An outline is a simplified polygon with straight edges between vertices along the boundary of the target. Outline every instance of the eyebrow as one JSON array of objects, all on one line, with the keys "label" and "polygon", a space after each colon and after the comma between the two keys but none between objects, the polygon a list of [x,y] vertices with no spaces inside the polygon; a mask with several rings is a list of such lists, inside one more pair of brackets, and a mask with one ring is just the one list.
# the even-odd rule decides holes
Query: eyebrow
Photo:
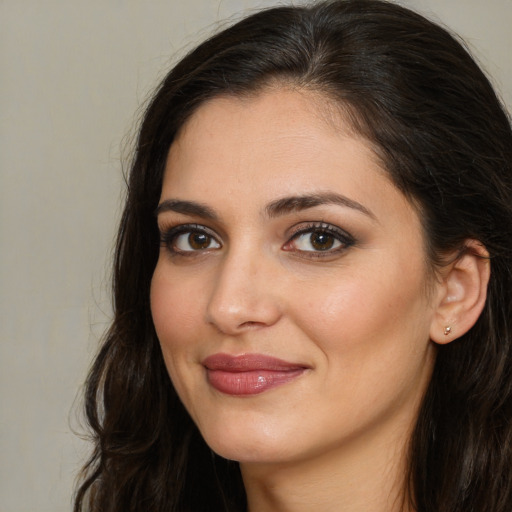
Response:
[{"label": "eyebrow", "polygon": [[265,209],[268,216],[272,218],[291,213],[323,205],[333,204],[354,209],[376,220],[376,216],[367,208],[358,202],[336,193],[326,192],[328,193],[321,193],[298,196],[287,197],[271,202]]},{"label": "eyebrow", "polygon": [[161,202],[155,210],[155,215],[157,216],[163,212],[172,211],[186,215],[196,216],[212,220],[218,220],[218,217],[214,210],[204,204],[193,201],[189,201],[173,199],[168,199]]},{"label": "eyebrow", "polygon": [[[269,218],[273,218],[319,206],[331,204],[338,205],[356,210],[376,220],[375,215],[367,208],[358,202],[336,193],[328,192],[286,197],[273,201],[266,206],[265,213]],[[213,209],[206,205],[198,202],[185,200],[172,199],[168,199],[161,202],[155,210],[155,216],[168,211],[214,220],[219,220],[219,217]]]}]

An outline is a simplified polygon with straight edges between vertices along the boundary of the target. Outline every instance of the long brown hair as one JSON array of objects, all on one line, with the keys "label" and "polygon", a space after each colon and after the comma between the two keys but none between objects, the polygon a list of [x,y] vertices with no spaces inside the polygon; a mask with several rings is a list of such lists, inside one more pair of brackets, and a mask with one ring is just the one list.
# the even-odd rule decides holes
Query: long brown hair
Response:
[{"label": "long brown hair", "polygon": [[435,269],[443,253],[462,247],[467,238],[479,240],[490,253],[492,272],[485,309],[474,327],[458,340],[440,348],[433,375],[421,409],[410,447],[410,494],[418,512],[511,512],[512,500],[512,133],[509,119],[491,85],[460,42],[443,29],[401,6],[377,0],[335,0],[304,7],[279,7],[256,13],[201,44],[173,68],[160,86],[145,113],[129,178],[126,203],[118,235],[113,274],[114,319],[88,377],[86,392],[86,412],[94,437],[94,451],[84,470],[84,478],[77,492],[74,510],[109,511],[243,511],[247,504],[238,465],[217,456],[207,447],[178,398],[167,375],[150,313],[149,288],[159,249],[159,237],[154,212],[159,199],[166,156],[179,129],[200,104],[219,94],[240,95],[256,92],[271,81],[283,81],[324,93],[349,113],[354,128],[370,142],[396,186],[418,206],[428,244],[428,258]]}]

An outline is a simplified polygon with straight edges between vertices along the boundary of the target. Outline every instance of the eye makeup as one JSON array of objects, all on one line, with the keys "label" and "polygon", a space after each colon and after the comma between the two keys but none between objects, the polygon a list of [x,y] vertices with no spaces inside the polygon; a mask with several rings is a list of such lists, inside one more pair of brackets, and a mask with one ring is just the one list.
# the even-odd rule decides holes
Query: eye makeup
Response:
[{"label": "eye makeup", "polygon": [[340,254],[356,243],[355,238],[350,234],[344,230],[332,224],[321,221],[317,222],[307,222],[294,226],[291,236],[288,242],[283,246],[283,250],[297,253],[304,257],[313,258],[331,257]]},{"label": "eye makeup", "polygon": [[167,250],[173,256],[183,256],[187,257],[192,256],[209,251],[221,249],[222,245],[219,241],[216,234],[204,225],[196,224],[181,224],[176,226],[161,230],[160,241],[161,246]]},{"label": "eye makeup", "polygon": [[[281,247],[283,251],[292,253],[304,258],[317,259],[338,256],[356,243],[355,238],[349,233],[335,225],[321,221],[312,221],[310,222],[303,222],[294,226],[286,236],[287,240]],[[171,256],[177,256],[192,257],[206,254],[223,248],[223,244],[218,235],[211,229],[206,226],[195,223],[186,223],[167,228],[161,229],[160,243],[162,247],[166,249]]]}]

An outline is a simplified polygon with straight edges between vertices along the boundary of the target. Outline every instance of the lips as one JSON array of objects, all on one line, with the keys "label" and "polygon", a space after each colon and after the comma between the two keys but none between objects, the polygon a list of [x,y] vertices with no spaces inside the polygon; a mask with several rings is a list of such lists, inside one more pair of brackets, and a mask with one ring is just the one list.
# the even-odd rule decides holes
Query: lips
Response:
[{"label": "lips", "polygon": [[260,354],[247,354],[236,356],[220,353],[207,357],[202,364],[206,368],[208,382],[215,389],[225,394],[238,396],[259,394],[292,381],[304,373],[309,368],[303,365],[289,362]]}]

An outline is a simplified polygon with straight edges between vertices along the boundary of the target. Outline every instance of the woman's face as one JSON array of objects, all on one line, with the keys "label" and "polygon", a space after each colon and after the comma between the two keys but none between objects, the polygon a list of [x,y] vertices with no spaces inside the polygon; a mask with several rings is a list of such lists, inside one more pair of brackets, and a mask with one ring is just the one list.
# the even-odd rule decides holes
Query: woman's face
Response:
[{"label": "woman's face", "polygon": [[169,151],[157,219],[163,240],[151,287],[152,315],[170,377],[183,403],[211,448],[225,457],[248,463],[294,461],[346,450],[357,443],[408,433],[431,373],[435,353],[428,335],[434,313],[427,290],[437,285],[429,280],[420,224],[416,211],[387,177],[366,142],[351,133],[342,116],[319,107],[319,97],[282,88],[244,99],[225,97],[209,100],[190,118]]}]

